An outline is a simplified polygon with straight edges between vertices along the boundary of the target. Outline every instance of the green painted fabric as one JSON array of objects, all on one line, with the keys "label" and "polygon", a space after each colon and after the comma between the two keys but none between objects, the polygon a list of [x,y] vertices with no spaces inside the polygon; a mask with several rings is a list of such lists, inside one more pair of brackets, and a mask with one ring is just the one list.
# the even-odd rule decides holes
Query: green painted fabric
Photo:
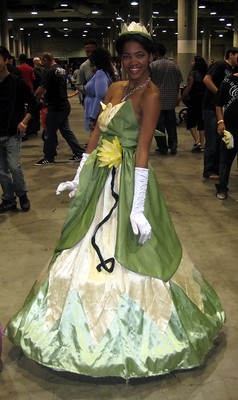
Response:
[{"label": "green painted fabric", "polygon": [[112,273],[97,270],[98,256],[91,244],[91,239],[98,224],[111,208],[114,202],[111,193],[111,171],[107,167],[99,168],[96,150],[91,154],[82,170],[76,197],[72,202],[61,235],[50,263],[38,278],[21,308],[10,320],[5,330],[5,335],[16,345],[20,346],[27,357],[52,369],[97,377],[115,376],[125,378],[146,377],[164,374],[171,371],[192,368],[201,365],[225,322],[225,315],[217,295],[196,269],[178,239],[169,215],[153,170],[149,166],[149,179],[146,197],[145,214],[152,227],[152,237],[143,246],[138,244],[138,239],[132,232],[129,221],[129,217],[133,196],[135,157],[135,151],[139,128],[130,101],[127,101],[110,122],[103,137],[111,141],[117,135],[123,149],[123,164],[116,170],[115,183],[119,196],[119,202],[111,217],[100,229],[97,235],[97,242],[104,256],[115,256],[115,266]]},{"label": "green painted fabric", "polygon": [[[149,165],[149,179],[145,207],[145,215],[152,227],[152,237],[146,244],[140,245],[132,230],[129,217],[133,200],[134,182],[135,153],[139,132],[139,125],[136,120],[131,101],[127,101],[110,122],[107,131],[101,138],[98,147],[100,147],[103,138],[112,142],[113,138],[117,136],[123,149],[123,156],[118,209],[118,229],[115,256],[118,261],[127,268],[138,273],[155,277],[167,281],[174,273],[178,267],[182,254],[182,248],[174,228],[156,178],[153,170]],[[52,263],[62,250],[72,247],[83,238],[88,229],[94,215],[98,200],[110,171],[108,167],[99,168],[99,162],[97,156],[97,150],[95,150],[88,159],[80,175],[80,183],[77,194],[71,205],[59,240],[57,244]]]}]

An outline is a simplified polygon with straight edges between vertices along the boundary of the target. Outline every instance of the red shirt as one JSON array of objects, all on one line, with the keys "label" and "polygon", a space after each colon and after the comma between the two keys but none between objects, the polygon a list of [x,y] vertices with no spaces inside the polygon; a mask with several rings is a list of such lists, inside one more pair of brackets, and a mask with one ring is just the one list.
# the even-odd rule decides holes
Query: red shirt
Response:
[{"label": "red shirt", "polygon": [[21,71],[22,72],[22,76],[27,85],[29,86],[32,91],[33,91],[33,81],[35,80],[35,76],[33,68],[26,63],[24,63],[18,66],[18,67]]}]

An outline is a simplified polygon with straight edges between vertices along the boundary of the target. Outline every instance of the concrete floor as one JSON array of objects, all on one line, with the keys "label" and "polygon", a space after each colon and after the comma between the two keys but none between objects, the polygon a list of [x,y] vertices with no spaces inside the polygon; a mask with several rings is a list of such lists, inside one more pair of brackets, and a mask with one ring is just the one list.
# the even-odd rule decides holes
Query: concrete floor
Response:
[{"label": "concrete floor", "polygon": [[[23,356],[21,350],[15,347],[4,337],[3,342],[3,370],[0,374],[0,400],[32,400],[94,400],[121,399],[138,400],[238,400],[238,384],[237,376],[238,366],[238,276],[237,272],[238,226],[238,171],[236,161],[232,170],[230,182],[230,197],[225,201],[220,201],[214,195],[214,182],[202,180],[202,164],[203,154],[191,154],[192,138],[183,125],[178,127],[179,144],[178,154],[174,156],[157,156],[154,142],[150,154],[150,161],[154,167],[179,236],[197,267],[204,275],[218,293],[227,315],[227,322],[204,366],[194,370],[169,374],[169,375],[146,380],[131,381],[126,385],[125,381],[114,379],[92,379],[70,374],[58,373],[41,366]],[[29,187],[29,195],[31,202],[31,212],[6,213],[0,216],[1,230],[0,294],[0,321],[4,327],[10,316],[15,313],[24,300],[34,281],[51,255],[60,232],[70,200],[66,193],[59,197],[55,197],[55,188],[59,182],[73,178],[77,165],[68,162],[71,152],[61,136],[57,162],[54,166],[38,167],[33,164],[42,156],[42,142],[39,135],[22,144],[22,155],[25,174]],[[83,111],[76,98],[69,99],[73,108],[70,117],[71,125],[81,144],[87,143],[87,136],[83,130]]]}]

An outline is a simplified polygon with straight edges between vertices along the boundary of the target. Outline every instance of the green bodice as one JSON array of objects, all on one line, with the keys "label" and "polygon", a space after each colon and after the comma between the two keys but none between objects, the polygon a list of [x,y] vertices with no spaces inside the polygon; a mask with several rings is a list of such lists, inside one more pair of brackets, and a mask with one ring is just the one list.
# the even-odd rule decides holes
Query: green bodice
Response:
[{"label": "green bodice", "polygon": [[152,237],[144,245],[140,245],[132,230],[129,217],[133,200],[134,182],[135,153],[139,132],[139,127],[130,99],[124,104],[110,121],[105,132],[101,135],[98,146],[90,156],[82,169],[77,194],[70,206],[62,232],[61,236],[57,244],[52,262],[61,251],[72,247],[80,241],[87,231],[94,216],[99,196],[102,192],[106,181],[111,170],[107,167],[100,168],[97,152],[103,138],[112,142],[113,138],[117,136],[122,147],[122,160],[118,209],[117,239],[115,253],[115,258],[128,269],[140,274],[152,276],[167,281],[174,273],[178,267],[182,254],[182,248],[174,228],[153,170],[149,165],[149,180],[147,190],[145,206],[145,215],[152,227]]}]

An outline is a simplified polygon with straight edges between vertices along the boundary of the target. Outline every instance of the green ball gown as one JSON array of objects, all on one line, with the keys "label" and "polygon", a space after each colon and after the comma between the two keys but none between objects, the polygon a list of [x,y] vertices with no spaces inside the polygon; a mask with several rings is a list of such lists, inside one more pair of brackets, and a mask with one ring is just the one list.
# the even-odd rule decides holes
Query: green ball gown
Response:
[{"label": "green ball gown", "polygon": [[[129,216],[133,199],[134,181],[135,153],[139,132],[139,127],[130,99],[113,107],[109,104],[98,119],[102,133],[97,149],[89,156],[81,172],[76,196],[71,204],[53,256],[49,263],[35,283],[21,309],[10,320],[4,332],[15,345],[20,346],[26,356],[45,366],[58,370],[96,377],[116,376],[127,379],[165,374],[171,371],[193,368],[202,364],[207,353],[213,346],[213,341],[225,323],[225,315],[216,293],[195,268],[178,239],[153,170],[149,165],[149,178],[145,206],[145,215],[152,227],[152,236],[144,245],[140,245],[131,228]],[[101,167],[98,154],[104,138],[112,143],[116,135],[122,147],[122,162],[117,168]],[[115,201],[115,192],[118,197]]]}]

